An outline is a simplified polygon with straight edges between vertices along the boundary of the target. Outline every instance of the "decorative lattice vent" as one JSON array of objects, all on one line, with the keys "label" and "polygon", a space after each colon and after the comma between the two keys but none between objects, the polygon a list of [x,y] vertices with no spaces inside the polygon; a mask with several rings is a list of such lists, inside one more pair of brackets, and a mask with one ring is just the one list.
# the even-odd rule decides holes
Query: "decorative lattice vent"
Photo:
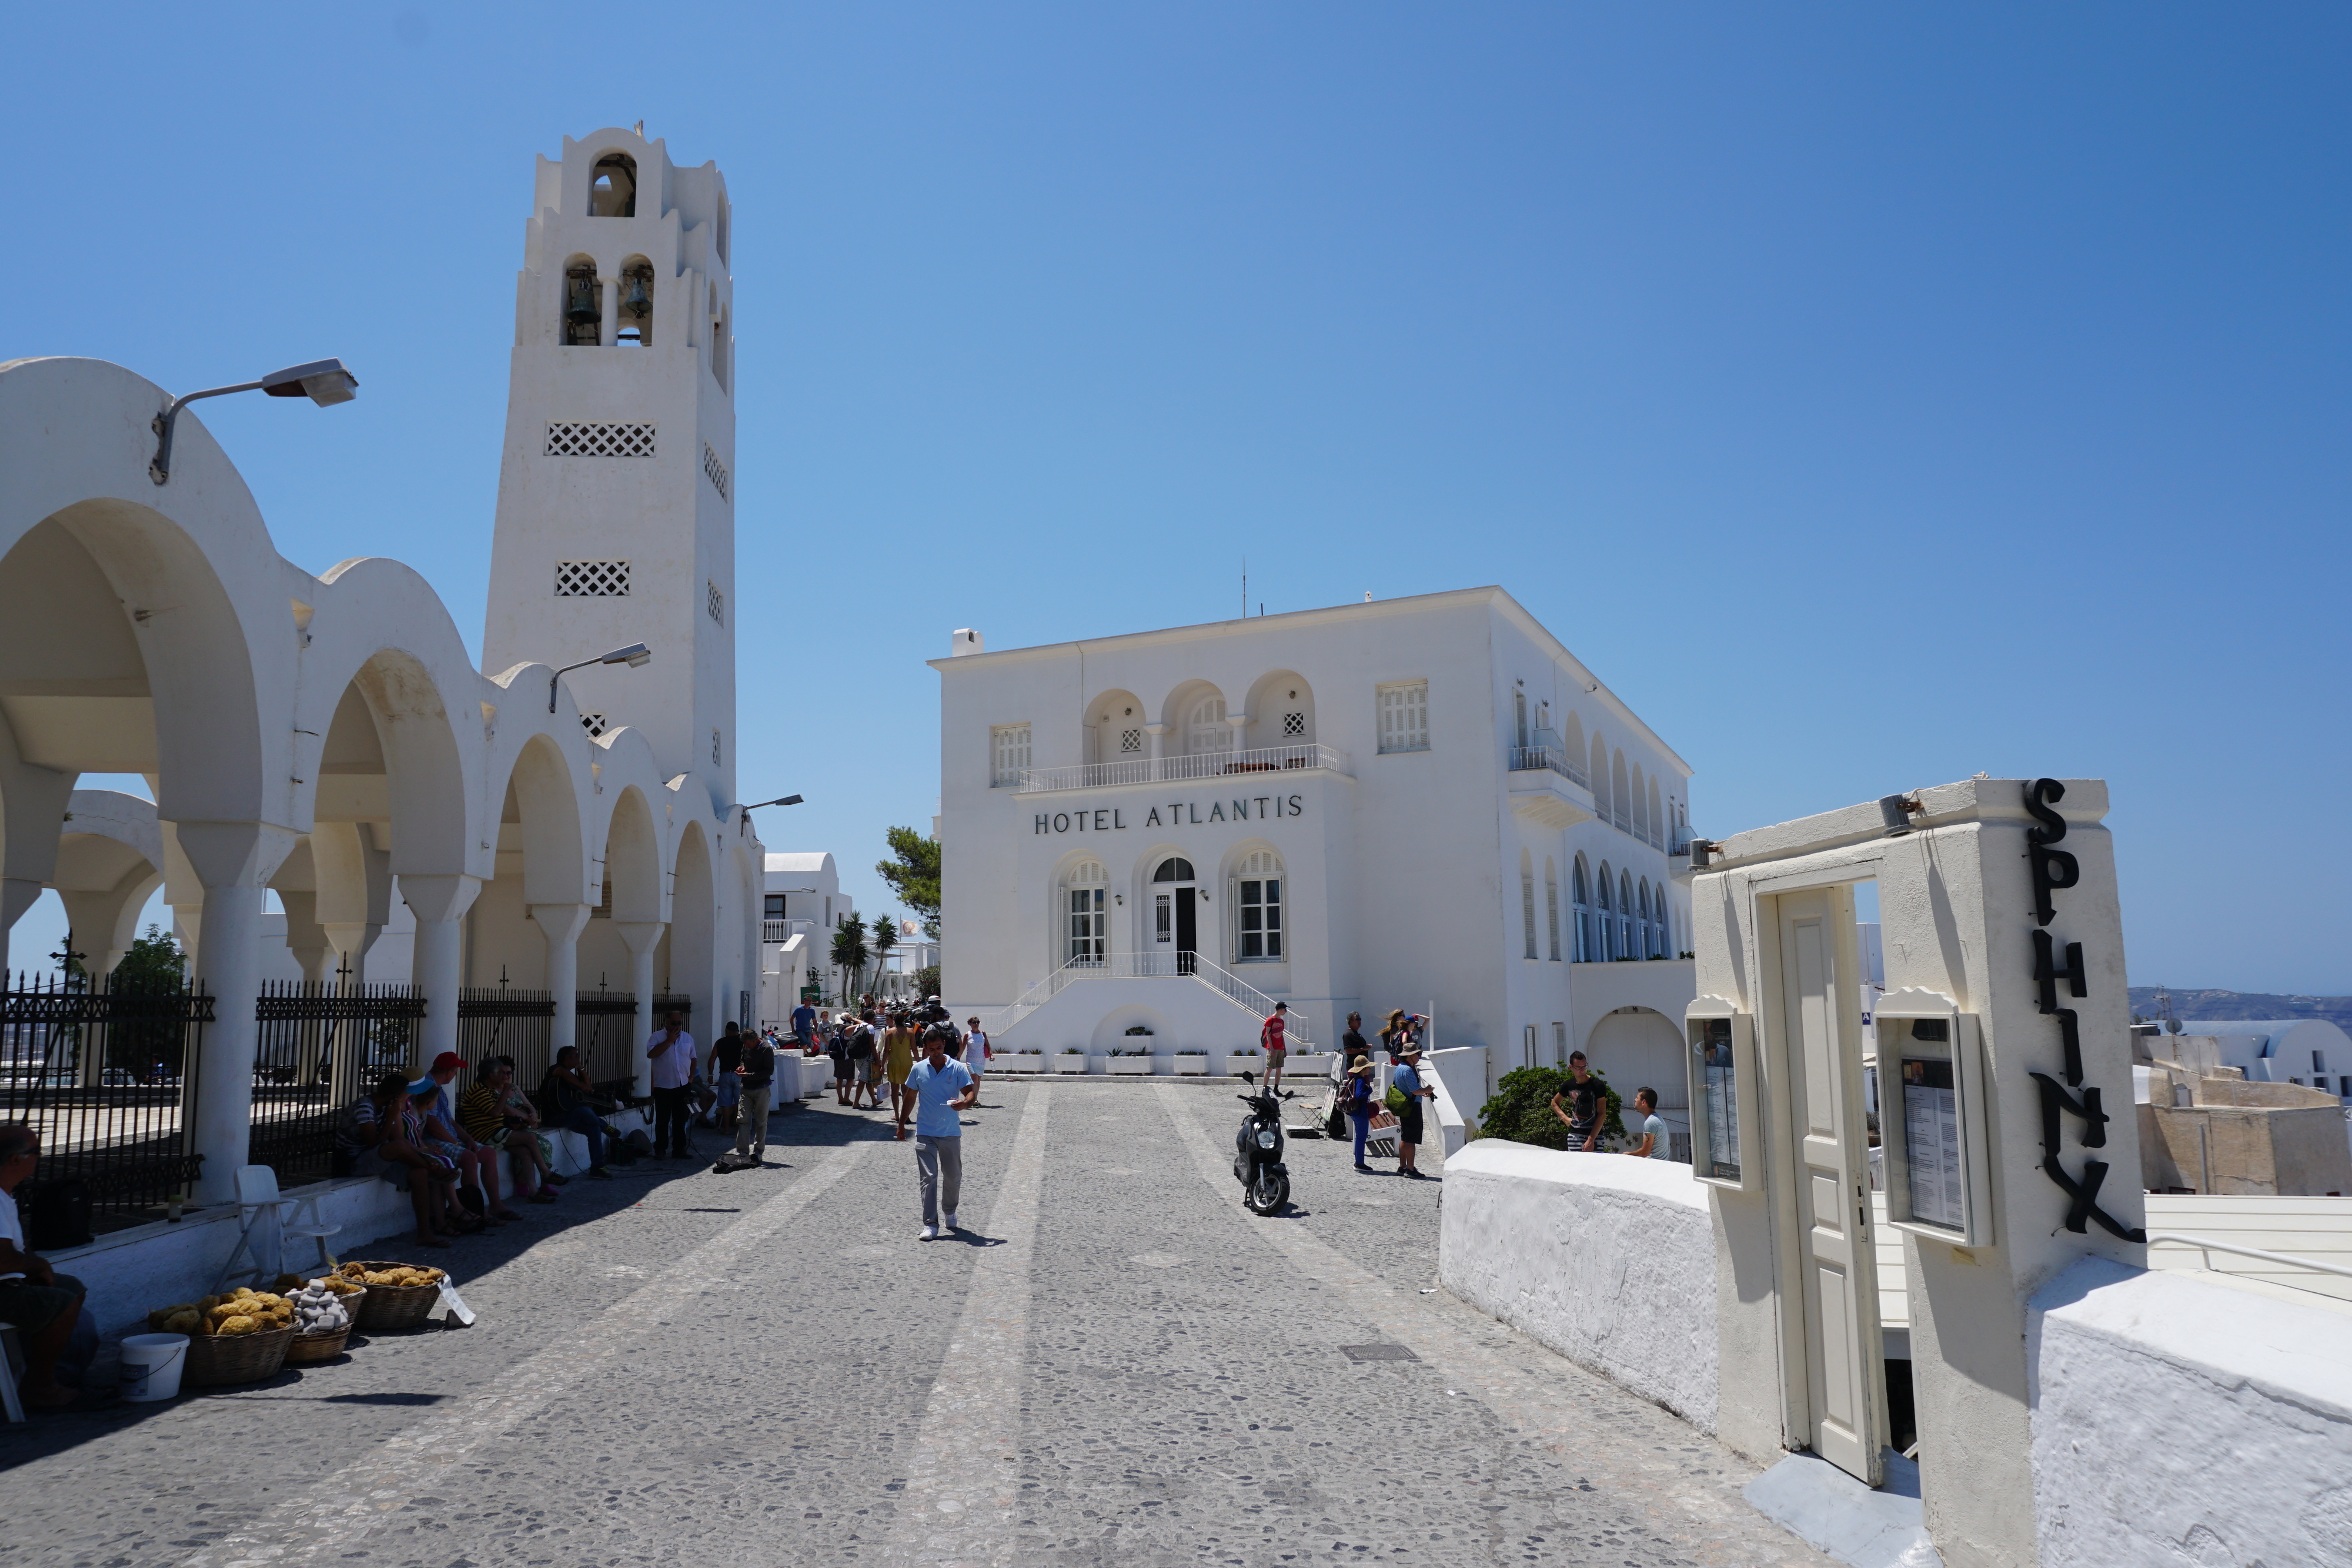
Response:
[{"label": "decorative lattice vent", "polygon": [[1283,721],[1283,731],[1286,737],[1302,737],[1306,728],[1305,716],[1300,711],[1285,714]]},{"label": "decorative lattice vent", "polygon": [[600,712],[584,712],[580,715],[580,721],[586,735],[592,738],[600,738],[607,730],[605,715]]},{"label": "decorative lattice vent", "polygon": [[731,498],[730,477],[728,469],[709,444],[706,443],[703,466],[707,476],[723,499]]},{"label": "decorative lattice vent", "polygon": [[1133,755],[1141,753],[1143,749],[1143,731],[1139,727],[1126,727],[1120,731],[1120,750],[1123,755]]},{"label": "decorative lattice vent", "polygon": [[569,422],[551,422],[547,429],[546,455],[560,456],[649,457],[656,455],[656,426],[651,423],[623,423]]},{"label": "decorative lattice vent", "polygon": [[629,560],[569,560],[556,562],[555,591],[556,596],[617,597],[630,594],[631,570]]},{"label": "decorative lattice vent", "polygon": [[723,593],[711,582],[707,582],[707,612],[714,622],[723,626],[725,622],[724,616],[725,602]]}]

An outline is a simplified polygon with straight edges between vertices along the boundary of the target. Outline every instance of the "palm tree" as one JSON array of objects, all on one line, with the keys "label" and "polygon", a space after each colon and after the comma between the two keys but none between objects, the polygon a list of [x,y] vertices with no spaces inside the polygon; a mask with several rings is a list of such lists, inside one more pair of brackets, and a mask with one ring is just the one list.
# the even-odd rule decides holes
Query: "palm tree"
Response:
[{"label": "palm tree", "polygon": [[868,960],[865,929],[854,916],[845,914],[839,918],[830,949],[831,960],[842,976],[841,1005],[849,1006],[855,998],[859,975]]},{"label": "palm tree", "polygon": [[880,989],[880,977],[885,969],[888,952],[898,942],[897,922],[894,916],[885,914],[876,916],[872,927],[874,945],[873,961],[877,973],[877,988]]}]

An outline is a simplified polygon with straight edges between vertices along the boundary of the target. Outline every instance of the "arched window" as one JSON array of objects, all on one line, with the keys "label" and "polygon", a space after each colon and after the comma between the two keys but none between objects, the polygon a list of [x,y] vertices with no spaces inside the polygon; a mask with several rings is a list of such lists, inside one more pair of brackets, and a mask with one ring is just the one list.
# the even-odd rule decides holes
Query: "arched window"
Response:
[{"label": "arched window", "polygon": [[1638,956],[1633,925],[1633,895],[1632,880],[1629,873],[1620,872],[1619,876],[1618,916],[1620,924],[1618,954],[1628,958]]},{"label": "arched window", "polygon": [[633,158],[625,152],[607,152],[599,158],[593,168],[589,193],[589,215],[593,217],[635,217],[638,170]]},{"label": "arched window", "polygon": [[1562,959],[1561,944],[1559,892],[1554,860],[1548,855],[1545,867],[1545,889],[1549,960],[1559,963]]},{"label": "arched window", "polygon": [[1212,755],[1230,751],[1232,744],[1232,730],[1226,723],[1225,701],[1222,696],[1209,696],[1197,701],[1187,714],[1185,731],[1186,740],[1185,748],[1188,755]]},{"label": "arched window", "polygon": [[1571,710],[1566,716],[1562,728],[1560,744],[1566,763],[1570,769],[1580,768],[1584,764],[1586,754],[1583,727],[1578,715]]},{"label": "arched window", "polygon": [[1651,837],[1650,829],[1651,821],[1644,787],[1645,782],[1642,768],[1636,764],[1630,768],[1630,793],[1629,810],[1633,820],[1633,831],[1636,837],[1646,841]]},{"label": "arched window", "polygon": [[1279,856],[1269,851],[1255,851],[1241,862],[1235,891],[1237,934],[1234,955],[1239,961],[1281,961],[1286,958],[1282,906],[1283,868]]},{"label": "arched window", "polygon": [[566,264],[562,308],[562,317],[561,341],[564,346],[598,346],[601,342],[603,314],[602,292],[593,261],[586,256],[574,256]]},{"label": "arched window", "polygon": [[1103,964],[1108,958],[1108,875],[1101,862],[1088,860],[1073,866],[1065,877],[1063,900],[1066,913],[1066,963],[1083,965]]},{"label": "arched window", "polygon": [[1589,784],[1594,798],[1596,820],[1605,823],[1610,820],[1611,810],[1609,797],[1610,778],[1609,753],[1604,741],[1596,732],[1591,739]]},{"label": "arched window", "polygon": [[1629,792],[1630,788],[1626,760],[1621,750],[1612,755],[1610,770],[1611,783],[1611,801],[1610,821],[1622,831],[1631,831],[1633,819]]},{"label": "arched window", "polygon": [[1640,955],[1645,958],[1656,956],[1656,946],[1654,933],[1649,884],[1645,877],[1639,883],[1636,891],[1640,944]]},{"label": "arched window", "polygon": [[1583,963],[1595,961],[1597,952],[1589,878],[1583,858],[1580,853],[1571,864],[1571,898],[1573,914],[1574,961]]},{"label": "arched window", "polygon": [[731,310],[722,304],[713,323],[710,364],[713,378],[722,392],[731,392]]},{"label": "arched window", "polygon": [[1595,961],[1609,961],[1620,956],[1618,929],[1613,910],[1612,873],[1605,861],[1601,866],[1597,881],[1597,923],[1600,940],[1594,953]]},{"label": "arched window", "polygon": [[1534,882],[1531,854],[1524,848],[1521,852],[1520,872],[1523,907],[1524,958],[1534,959],[1538,957]]},{"label": "arched window", "polygon": [[655,273],[650,262],[638,256],[624,263],[618,284],[616,345],[650,347],[654,297]]},{"label": "arched window", "polygon": [[1652,842],[1659,847],[1664,848],[1670,836],[1668,830],[1670,819],[1664,813],[1661,794],[1654,777],[1648,786],[1648,802]]},{"label": "arched window", "polygon": [[1156,871],[1152,880],[1156,883],[1191,883],[1195,880],[1193,869],[1189,861],[1180,857],[1172,857],[1162,862]]}]

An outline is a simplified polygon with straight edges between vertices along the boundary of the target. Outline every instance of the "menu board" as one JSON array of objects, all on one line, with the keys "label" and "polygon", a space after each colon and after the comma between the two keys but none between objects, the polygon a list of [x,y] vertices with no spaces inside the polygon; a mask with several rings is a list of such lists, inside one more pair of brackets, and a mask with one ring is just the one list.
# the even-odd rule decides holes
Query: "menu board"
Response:
[{"label": "menu board", "polygon": [[1965,1230],[1958,1108],[1952,1063],[1948,1059],[1906,1058],[1901,1062],[1906,1170],[1912,1220],[1959,1231]]},{"label": "menu board", "polygon": [[1741,1179],[1735,1060],[1729,1019],[1701,1019],[1697,1039],[1694,1042],[1694,1076],[1703,1102],[1699,1109],[1706,1130],[1708,1163],[1706,1176],[1736,1182]]}]

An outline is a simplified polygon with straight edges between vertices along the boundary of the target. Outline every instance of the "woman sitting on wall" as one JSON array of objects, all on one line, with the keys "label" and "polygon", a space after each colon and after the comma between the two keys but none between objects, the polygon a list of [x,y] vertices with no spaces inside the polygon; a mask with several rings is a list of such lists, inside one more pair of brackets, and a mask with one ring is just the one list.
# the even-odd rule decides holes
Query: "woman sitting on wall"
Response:
[{"label": "woman sitting on wall", "polygon": [[457,1234],[480,1228],[480,1221],[464,1222],[450,1212],[460,1207],[453,1194],[458,1173],[454,1163],[432,1154],[423,1143],[421,1119],[411,1105],[406,1077],[399,1071],[387,1071],[371,1092],[359,1097],[347,1108],[336,1135],[339,1170],[349,1165],[348,1174],[377,1176],[394,1184],[406,1180],[417,1227],[416,1241],[420,1246],[446,1247],[450,1242],[443,1228]]}]

